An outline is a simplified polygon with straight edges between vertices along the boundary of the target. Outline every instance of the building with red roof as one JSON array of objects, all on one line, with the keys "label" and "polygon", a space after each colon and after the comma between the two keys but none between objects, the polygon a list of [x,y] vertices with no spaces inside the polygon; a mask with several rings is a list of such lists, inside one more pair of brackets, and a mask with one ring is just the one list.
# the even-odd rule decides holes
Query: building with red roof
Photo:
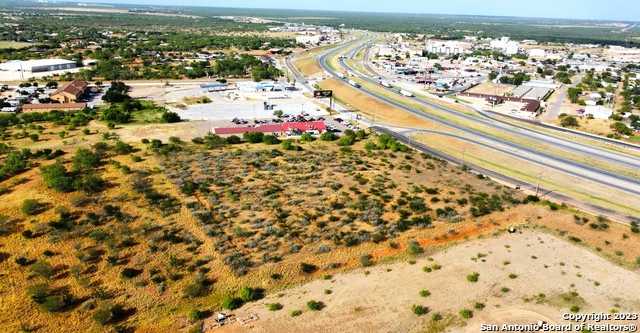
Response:
[{"label": "building with red roof", "polygon": [[324,121],[312,121],[310,122],[289,122],[265,124],[256,126],[234,127],[215,128],[214,130],[215,134],[223,135],[240,134],[251,132],[274,133],[298,132],[303,133],[309,131],[314,131],[323,132],[327,130]]}]

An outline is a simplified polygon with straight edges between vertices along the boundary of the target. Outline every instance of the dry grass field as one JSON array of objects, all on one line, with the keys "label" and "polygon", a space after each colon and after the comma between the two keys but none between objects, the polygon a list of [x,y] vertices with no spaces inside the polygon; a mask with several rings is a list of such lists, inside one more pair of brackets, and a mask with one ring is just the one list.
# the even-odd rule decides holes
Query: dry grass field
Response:
[{"label": "dry grass field", "polygon": [[[126,125],[112,130],[98,121],[86,122],[76,116],[51,121],[37,120],[3,126],[0,176],[0,327],[2,331],[73,332],[131,331],[142,332],[201,331],[215,311],[242,306],[236,314],[259,312],[259,319],[252,324],[257,331],[279,331],[289,313],[312,299],[325,302],[326,312],[306,311],[283,331],[313,331],[339,310],[357,329],[375,313],[393,313],[411,319],[397,329],[427,327],[428,322],[416,321],[406,297],[412,290],[399,291],[382,312],[368,311],[357,294],[370,293],[372,302],[388,295],[377,291],[395,291],[386,284],[405,279],[414,288],[428,288],[412,284],[428,263],[431,253],[442,266],[434,280],[459,277],[469,269],[477,269],[483,277],[500,276],[493,267],[470,267],[454,271],[453,260],[435,252],[503,232],[512,225],[557,235],[548,242],[576,249],[576,256],[590,252],[589,261],[600,266],[604,256],[630,268],[639,255],[638,236],[625,226],[571,212],[568,208],[524,202],[525,195],[407,148],[388,138],[362,132],[334,141],[288,141],[281,144],[237,143],[210,135],[188,144],[194,133],[182,125]],[[444,314],[447,321],[461,326],[464,322],[439,302],[427,303],[423,304]],[[329,294],[323,291],[333,275],[342,287]],[[265,303],[282,302],[284,310],[265,313]],[[528,294],[529,290],[510,284],[514,295]],[[482,277],[483,288],[477,289],[477,296],[489,295]],[[609,294],[609,279],[597,277]],[[156,137],[160,132],[162,140],[140,141],[141,137]],[[487,299],[487,307],[499,304],[501,299]],[[503,238],[485,246],[499,248]],[[621,311],[632,305],[619,300]],[[532,243],[532,234],[526,233],[526,243]],[[527,252],[513,251],[512,255],[525,256]],[[357,283],[364,276],[372,283]],[[164,136],[172,132],[182,138]],[[588,299],[595,307],[600,301]]]}]

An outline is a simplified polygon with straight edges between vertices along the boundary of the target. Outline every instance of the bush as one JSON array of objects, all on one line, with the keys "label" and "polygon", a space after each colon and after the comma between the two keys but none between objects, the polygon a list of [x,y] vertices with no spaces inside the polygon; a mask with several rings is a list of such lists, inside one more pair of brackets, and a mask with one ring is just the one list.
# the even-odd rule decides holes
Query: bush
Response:
[{"label": "bush", "polygon": [[54,269],[48,262],[44,261],[38,261],[31,266],[31,271],[36,274],[48,279],[52,277],[55,273]]},{"label": "bush", "polygon": [[132,146],[126,143],[119,140],[115,143],[114,150],[117,154],[123,155],[128,154],[133,152],[134,150]]},{"label": "bush", "polygon": [[332,132],[331,132],[328,131],[321,134],[320,139],[323,141],[332,141],[336,140],[337,136]]},{"label": "bush", "polygon": [[315,272],[319,269],[318,268],[316,265],[305,263],[301,263],[300,265],[300,269],[303,273],[310,274]]},{"label": "bush", "polygon": [[225,309],[230,310],[234,310],[240,308],[243,304],[243,300],[237,297],[232,297],[228,296],[223,299],[222,306]]},{"label": "bush", "polygon": [[117,322],[121,320],[126,316],[126,312],[123,306],[117,304],[112,305],[105,305],[99,308],[95,311],[93,315],[93,319],[97,322],[102,325],[106,325],[108,324]]},{"label": "bush", "polygon": [[176,113],[171,111],[167,111],[162,114],[162,122],[167,123],[176,123],[181,121],[181,120],[180,116]]},{"label": "bush", "polygon": [[84,148],[79,148],[73,158],[72,163],[73,167],[73,171],[78,172],[86,172],[94,169],[99,166],[101,161],[101,157],[96,153]]},{"label": "bush", "polygon": [[431,295],[431,294],[428,290],[424,289],[419,292],[419,293],[421,297],[427,297]]},{"label": "bush", "polygon": [[267,304],[267,309],[270,311],[277,311],[282,309],[283,307],[283,305],[279,303],[269,303],[271,304]]},{"label": "bush", "polygon": [[471,310],[467,309],[461,309],[459,313],[461,317],[465,319],[469,319],[473,317],[473,312]]},{"label": "bush", "polygon": [[276,137],[273,135],[265,135],[263,138],[262,142],[266,144],[271,145],[279,144],[280,142],[280,140]]},{"label": "bush", "polygon": [[40,168],[44,183],[50,188],[52,188],[60,192],[68,192],[73,189],[72,182],[72,177],[69,176],[65,167],[60,161],[56,161],[55,163],[48,166],[43,166]]},{"label": "bush", "polygon": [[90,174],[85,174],[77,178],[73,182],[73,187],[78,190],[88,193],[97,193],[103,190],[106,184],[102,178],[98,175],[89,173]]},{"label": "bush", "polygon": [[47,311],[52,312],[61,312],[68,308],[75,301],[73,296],[68,291],[66,288],[55,290],[51,289],[45,284],[39,284],[33,286],[28,289],[28,294],[31,299]]},{"label": "bush", "polygon": [[372,260],[373,257],[371,255],[367,254],[360,257],[360,262],[363,267],[369,267],[373,265],[374,264]]},{"label": "bush", "polygon": [[578,127],[579,125],[577,119],[573,116],[566,116],[568,117],[564,117],[561,121],[561,126],[566,127]]},{"label": "bush", "polygon": [[294,310],[289,314],[293,317],[296,317],[301,315],[302,313],[302,311],[300,310]]},{"label": "bush", "polygon": [[242,143],[242,139],[239,137],[235,135],[232,135],[226,138],[226,143],[229,144],[238,144]]},{"label": "bush", "polygon": [[475,283],[476,282],[478,282],[480,273],[475,272],[468,275],[467,276],[467,281]]},{"label": "bush", "polygon": [[313,311],[318,311],[322,310],[325,306],[324,302],[311,300],[312,301],[308,301],[307,304],[308,309],[312,310]]},{"label": "bush", "polygon": [[22,204],[21,206],[21,210],[23,214],[32,216],[41,213],[46,207],[46,205],[42,204],[36,200],[34,199],[25,199]]},{"label": "bush", "polygon": [[263,142],[264,136],[264,134],[260,132],[245,132],[243,135],[243,139],[248,142],[251,143],[258,143]]},{"label": "bush", "polygon": [[128,279],[134,278],[135,277],[142,273],[142,270],[140,270],[133,268],[125,268],[120,272],[121,277]]},{"label": "bush", "polygon": [[413,313],[419,316],[421,316],[428,313],[429,310],[428,307],[427,307],[420,305],[413,305],[412,308]]},{"label": "bush", "polygon": [[263,298],[264,296],[264,290],[262,289],[256,289],[248,287],[244,287],[240,289],[239,294],[240,299],[244,302],[249,302],[258,300]]},{"label": "bush", "polygon": [[421,254],[425,251],[424,250],[417,241],[413,240],[412,240],[408,243],[407,250],[410,253],[408,254],[415,255]]},{"label": "bush", "polygon": [[478,302],[477,301],[474,305],[474,308],[478,310],[481,310],[485,308],[485,304]]},{"label": "bush", "polygon": [[193,298],[205,296],[209,293],[209,282],[203,275],[198,275],[192,282],[185,286],[183,292],[186,297]]},{"label": "bush", "polygon": [[196,309],[189,311],[188,316],[187,316],[190,322],[193,322],[204,319],[205,318],[209,315],[209,312],[207,311],[201,311],[197,309]]}]

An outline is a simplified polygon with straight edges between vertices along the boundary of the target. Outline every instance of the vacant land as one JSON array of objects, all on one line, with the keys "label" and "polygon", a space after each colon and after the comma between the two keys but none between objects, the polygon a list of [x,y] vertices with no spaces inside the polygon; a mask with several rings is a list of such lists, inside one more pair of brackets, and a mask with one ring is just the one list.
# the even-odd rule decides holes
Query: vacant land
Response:
[{"label": "vacant land", "polygon": [[[338,331],[365,332],[441,332],[437,327],[456,332],[478,332],[480,324],[531,323],[543,320],[552,323],[567,323],[560,318],[563,313],[578,309],[583,312],[636,311],[640,306],[639,300],[626,291],[640,287],[640,275],[614,265],[588,251],[548,234],[526,230],[516,234],[502,234],[496,238],[480,239],[450,248],[412,262],[406,261],[359,269],[350,273],[336,275],[273,295],[244,308],[238,314],[239,318],[255,312],[260,319],[246,327],[232,326],[216,332],[301,332],[305,331],[328,332]],[[321,302],[326,306],[320,312],[308,310],[306,303],[310,300]],[[426,315],[416,315],[412,310],[412,305],[425,306]],[[278,303],[283,306],[281,311],[268,311],[266,304]],[[472,318],[464,319],[460,313],[464,308],[472,311]],[[290,312],[302,309],[302,315],[291,317]],[[434,314],[441,314],[442,320],[433,321]]]},{"label": "vacant land", "polygon": [[[563,207],[530,203],[535,200],[486,179],[411,150],[387,137],[364,132],[350,133],[341,139],[278,141],[273,138],[243,138],[223,138],[207,135],[187,144],[192,123],[107,126],[90,113],[21,117],[19,123],[4,123],[0,213],[0,327],[7,331],[38,330],[50,332],[123,330],[168,331],[197,328],[216,310],[237,308],[305,282],[390,261],[421,260],[423,254],[474,238],[485,237],[514,225],[536,225],[630,267],[638,255],[638,236],[627,226],[572,213]],[[140,140],[146,136],[167,135],[171,132],[184,138],[170,137],[165,140]],[[282,302],[287,312],[294,305],[285,298]],[[317,297],[330,309],[332,300]],[[405,306],[392,311],[404,313]]]},{"label": "vacant land", "polygon": [[20,49],[28,47],[34,44],[24,42],[6,41],[0,41],[0,49]]}]

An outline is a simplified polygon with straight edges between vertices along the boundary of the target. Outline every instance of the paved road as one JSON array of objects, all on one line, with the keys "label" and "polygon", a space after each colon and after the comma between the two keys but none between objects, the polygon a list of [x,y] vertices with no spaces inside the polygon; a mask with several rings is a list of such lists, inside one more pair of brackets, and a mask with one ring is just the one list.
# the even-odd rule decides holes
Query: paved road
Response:
[{"label": "paved road", "polygon": [[[451,122],[441,118],[411,109],[400,103],[383,95],[376,94],[368,90],[361,88],[360,90],[366,94],[399,108],[444,125],[455,128],[470,136],[474,142],[500,151],[507,152],[511,155],[523,160],[557,170],[569,175],[578,176],[612,188],[620,190],[636,196],[640,194],[640,180],[623,176],[560,157],[552,155],[506,141]],[[514,134],[519,134],[534,138],[542,139],[564,145],[565,149],[585,153],[591,153],[602,158],[611,158],[618,163],[630,165],[640,165],[640,161],[629,156],[579,144],[570,141],[548,136],[538,132],[528,133],[525,128],[516,127],[510,128],[504,123],[496,124],[489,119],[484,119],[485,123]],[[327,64],[327,57],[336,53],[350,45],[345,45],[325,53],[320,58],[320,63],[325,71],[335,76],[334,72]],[[459,112],[447,109],[439,105],[435,105],[415,99],[430,107],[435,107],[445,112],[459,116]],[[376,83],[371,78],[361,74],[358,75],[361,79]],[[354,69],[349,67],[343,60],[340,65],[356,73]],[[353,56],[358,50],[358,47],[350,52],[348,56]],[[481,119],[475,116],[474,120]]]}]

